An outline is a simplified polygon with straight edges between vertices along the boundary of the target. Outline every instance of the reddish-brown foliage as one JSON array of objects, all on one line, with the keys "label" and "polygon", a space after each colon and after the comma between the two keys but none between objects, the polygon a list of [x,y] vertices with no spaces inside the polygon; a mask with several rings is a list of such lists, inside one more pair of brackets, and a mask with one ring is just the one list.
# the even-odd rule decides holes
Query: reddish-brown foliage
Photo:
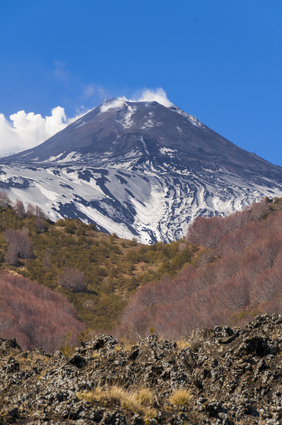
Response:
[{"label": "reddish-brown foliage", "polygon": [[[130,337],[134,337],[134,332],[143,336],[149,333],[150,328],[154,328],[156,333],[163,337],[178,338],[191,332],[193,328],[202,326],[206,327],[231,322],[236,324],[236,316],[243,324],[246,317],[250,318],[250,311],[263,312],[281,312],[282,286],[282,211],[271,212],[268,198],[254,205],[240,213],[236,213],[224,218],[215,217],[211,218],[200,218],[196,220],[189,230],[187,238],[188,243],[195,243],[205,248],[198,255],[197,267],[186,266],[174,280],[163,279],[159,282],[149,283],[143,287],[139,288],[126,308],[122,320],[122,329]],[[126,324],[131,323],[131,328]]]},{"label": "reddish-brown foliage", "polygon": [[25,217],[25,208],[23,202],[19,200],[17,200],[14,205],[14,208],[19,217],[21,218]]},{"label": "reddish-brown foliage", "polygon": [[32,243],[28,236],[27,232],[24,230],[17,230],[9,229],[4,232],[4,236],[8,244],[8,249],[7,253],[5,257],[6,261],[10,264],[17,264],[19,258],[23,258],[25,259],[33,257],[33,250]]},{"label": "reddish-brown foliage", "polygon": [[30,203],[29,203],[26,208],[26,213],[28,217],[35,216],[35,205],[34,205]]},{"label": "reddish-brown foliage", "polygon": [[71,289],[74,292],[83,292],[87,290],[86,281],[86,279],[84,275],[80,270],[72,268],[65,268],[59,279],[59,284],[63,287],[67,289]]},{"label": "reddish-brown foliage", "polygon": [[0,206],[4,207],[7,206],[11,205],[11,201],[7,194],[5,193],[7,192],[0,192]]},{"label": "reddish-brown foliage", "polygon": [[20,276],[0,272],[0,289],[1,293],[0,304],[0,337],[5,338],[11,338],[15,337],[20,345],[25,349],[31,349],[37,347],[41,347],[49,352],[53,352],[61,347],[65,336],[70,332],[72,343],[75,343],[77,338],[84,328],[84,325],[76,319],[74,307],[61,295],[53,292],[38,284]]},{"label": "reddish-brown foliage", "polygon": [[35,209],[35,213],[34,215],[42,219],[46,219],[46,216],[42,209],[38,206],[36,204]]},{"label": "reddish-brown foliage", "polygon": [[188,242],[193,244],[202,245],[206,247],[212,247],[216,245],[224,233],[223,220],[219,217],[210,217],[212,218],[198,217],[194,222],[190,228],[187,238]]}]

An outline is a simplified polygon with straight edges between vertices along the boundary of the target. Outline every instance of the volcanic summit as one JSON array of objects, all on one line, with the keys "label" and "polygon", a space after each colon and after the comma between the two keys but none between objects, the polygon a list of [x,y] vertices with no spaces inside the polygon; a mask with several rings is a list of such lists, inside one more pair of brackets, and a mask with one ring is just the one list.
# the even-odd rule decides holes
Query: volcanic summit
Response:
[{"label": "volcanic summit", "polygon": [[282,196],[282,167],[276,166],[238,147],[206,126],[194,117],[175,106],[165,106],[157,102],[136,102],[113,98],[106,101],[37,147],[2,159],[0,163],[0,190],[5,190],[12,200],[21,199],[24,203],[36,203],[54,220],[64,217],[75,218],[94,223],[102,230],[129,239],[134,238],[143,243],[166,242],[182,237],[193,220],[198,216],[225,215],[240,209],[265,196],[271,197]]}]

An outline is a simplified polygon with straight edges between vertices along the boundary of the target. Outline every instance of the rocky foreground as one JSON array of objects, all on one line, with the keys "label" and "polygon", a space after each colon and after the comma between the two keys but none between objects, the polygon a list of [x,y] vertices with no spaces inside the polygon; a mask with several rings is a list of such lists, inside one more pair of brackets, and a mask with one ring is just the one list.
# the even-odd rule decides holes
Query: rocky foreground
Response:
[{"label": "rocky foreground", "polygon": [[51,355],[39,349],[24,353],[14,340],[0,339],[0,424],[94,424],[172,424],[264,424],[278,425],[282,423],[282,315],[265,315],[258,317],[244,329],[217,326],[211,330],[195,330],[190,338],[176,343],[160,340],[154,335],[140,341],[134,346],[126,346],[110,335],[101,335],[81,345],[69,359],[58,352]]}]

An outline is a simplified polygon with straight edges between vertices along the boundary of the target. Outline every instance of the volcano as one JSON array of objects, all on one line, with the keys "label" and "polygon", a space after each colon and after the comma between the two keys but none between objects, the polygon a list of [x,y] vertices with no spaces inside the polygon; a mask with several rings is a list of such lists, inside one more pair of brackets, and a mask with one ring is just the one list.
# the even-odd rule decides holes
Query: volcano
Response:
[{"label": "volcano", "polygon": [[130,239],[135,238],[142,243],[167,242],[183,237],[193,220],[198,216],[225,215],[241,209],[265,196],[271,197],[282,196],[282,167],[273,165],[261,158],[238,147],[206,126],[197,119],[175,106],[165,106],[156,102],[134,102],[114,98],[106,101],[37,147],[0,160],[0,190],[5,190],[12,200],[20,199],[25,203],[36,203],[54,220],[68,217],[94,223],[99,229]]}]

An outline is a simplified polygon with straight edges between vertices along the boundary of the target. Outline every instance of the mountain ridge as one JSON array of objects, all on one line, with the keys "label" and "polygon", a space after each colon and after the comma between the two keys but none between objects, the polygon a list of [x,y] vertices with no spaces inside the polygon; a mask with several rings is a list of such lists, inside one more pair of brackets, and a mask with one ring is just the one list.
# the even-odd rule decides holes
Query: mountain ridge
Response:
[{"label": "mountain ridge", "polygon": [[12,200],[17,198],[40,205],[54,220],[64,217],[76,218],[96,224],[100,229],[130,239],[134,237],[145,243],[174,240],[183,236],[191,223],[198,215],[223,215],[236,211],[264,197],[282,196],[282,167],[273,165],[259,157],[238,147],[207,127],[198,120],[175,106],[168,107],[155,102],[133,102],[122,99],[109,99],[37,147],[0,160],[1,188],[5,189]]}]

